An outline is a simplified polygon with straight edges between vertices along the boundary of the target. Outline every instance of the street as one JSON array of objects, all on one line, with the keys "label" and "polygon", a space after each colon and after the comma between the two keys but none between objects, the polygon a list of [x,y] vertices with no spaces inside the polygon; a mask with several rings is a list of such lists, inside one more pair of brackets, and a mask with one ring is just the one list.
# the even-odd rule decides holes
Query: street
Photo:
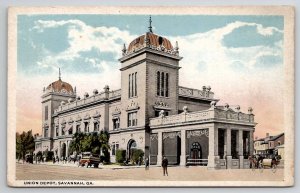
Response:
[{"label": "street", "polygon": [[277,169],[274,174],[270,169],[264,169],[262,172],[258,170],[253,171],[249,169],[210,170],[205,167],[169,167],[168,170],[169,176],[163,176],[161,167],[151,166],[149,170],[145,170],[144,168],[133,168],[127,167],[111,168],[107,167],[99,168],[90,168],[55,165],[31,164],[20,164],[16,163],[16,179],[19,180],[144,180],[152,180],[189,181],[240,181],[282,181],[284,177],[283,174],[284,169]]}]

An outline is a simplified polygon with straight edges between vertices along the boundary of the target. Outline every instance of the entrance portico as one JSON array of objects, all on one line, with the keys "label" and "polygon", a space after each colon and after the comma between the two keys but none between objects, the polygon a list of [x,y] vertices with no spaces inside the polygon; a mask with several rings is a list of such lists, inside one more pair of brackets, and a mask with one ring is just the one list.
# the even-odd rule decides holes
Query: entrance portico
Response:
[{"label": "entrance portico", "polygon": [[[151,147],[150,154],[151,164],[161,165],[162,158],[167,157],[170,164],[185,166],[188,165],[200,165],[215,169],[224,169],[245,168],[249,167],[248,156],[253,154],[253,135],[255,123],[254,123],[252,118],[253,114],[242,114],[245,118],[247,115],[248,119],[241,119],[240,112],[235,114],[237,114],[236,118],[240,117],[240,119],[234,120],[234,112],[223,111],[215,108],[212,108],[205,112],[185,113],[177,115],[155,118],[150,120],[151,129],[150,146]],[[226,113],[224,117],[230,117],[225,121],[214,118],[216,115],[216,111],[219,113]],[[187,120],[192,118],[192,116],[203,117],[204,121],[203,122],[198,118],[198,122]]]}]

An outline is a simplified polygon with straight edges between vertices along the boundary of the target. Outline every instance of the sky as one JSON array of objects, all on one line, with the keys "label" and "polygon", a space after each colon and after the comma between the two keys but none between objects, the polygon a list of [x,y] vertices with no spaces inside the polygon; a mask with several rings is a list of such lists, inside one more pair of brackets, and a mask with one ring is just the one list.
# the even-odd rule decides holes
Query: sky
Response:
[{"label": "sky", "polygon": [[[247,112],[248,107],[252,107],[257,124],[254,136],[263,137],[267,133],[274,135],[284,131],[283,118],[283,84],[284,80],[283,69],[284,18],[280,16],[244,16],[182,15],[152,15],[153,32],[169,39],[173,45],[178,41],[179,53],[183,58],[180,63],[179,85],[199,89],[203,86],[211,86],[216,98],[220,99],[217,105],[223,105],[227,103],[231,106],[240,105],[243,112]],[[94,89],[102,90],[105,85],[109,85],[111,89],[120,89],[120,64],[118,60],[121,56],[123,44],[128,45],[132,40],[148,31],[149,21],[149,15],[18,15],[17,84],[17,131],[24,131],[32,129],[34,133],[41,133],[42,106],[41,101],[42,89],[58,79],[58,68],[61,68],[62,80],[76,86],[78,95],[82,96],[86,92],[92,93]]]}]

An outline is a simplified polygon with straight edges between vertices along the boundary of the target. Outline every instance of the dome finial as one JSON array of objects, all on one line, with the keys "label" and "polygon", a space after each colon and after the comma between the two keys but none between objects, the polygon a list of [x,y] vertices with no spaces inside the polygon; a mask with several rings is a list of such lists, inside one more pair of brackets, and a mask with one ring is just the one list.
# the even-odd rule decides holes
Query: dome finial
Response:
[{"label": "dome finial", "polygon": [[59,80],[61,80],[61,72],[59,67]]},{"label": "dome finial", "polygon": [[152,32],[152,27],[151,23],[152,23],[151,15],[150,16],[149,21],[149,25],[148,29],[149,27],[149,32],[152,33],[153,31]]}]

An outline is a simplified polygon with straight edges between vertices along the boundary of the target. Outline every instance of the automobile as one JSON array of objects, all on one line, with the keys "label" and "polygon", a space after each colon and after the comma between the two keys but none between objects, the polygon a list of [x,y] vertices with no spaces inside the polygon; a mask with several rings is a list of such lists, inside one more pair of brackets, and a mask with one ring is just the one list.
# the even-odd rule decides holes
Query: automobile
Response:
[{"label": "automobile", "polygon": [[99,155],[95,154],[93,154],[90,152],[83,152],[81,156],[80,156],[81,158],[79,162],[78,168],[80,166],[90,167],[93,166],[94,168],[98,168],[100,162],[100,158]]}]

